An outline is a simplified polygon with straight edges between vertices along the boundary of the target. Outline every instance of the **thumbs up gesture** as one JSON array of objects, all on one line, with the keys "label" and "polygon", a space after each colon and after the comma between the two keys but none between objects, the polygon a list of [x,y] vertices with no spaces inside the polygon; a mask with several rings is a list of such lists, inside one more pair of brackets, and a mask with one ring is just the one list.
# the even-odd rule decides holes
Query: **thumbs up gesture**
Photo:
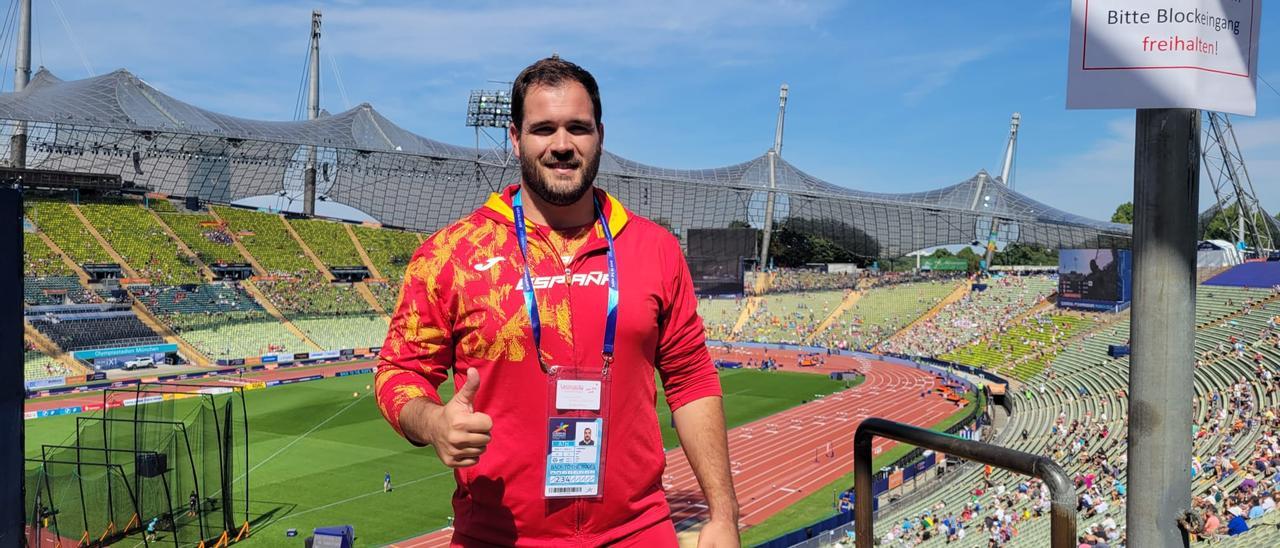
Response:
[{"label": "thumbs up gesture", "polygon": [[443,406],[437,405],[424,398],[418,398],[407,405],[402,414],[408,418],[411,424],[404,424],[406,432],[414,431],[411,437],[431,445],[442,462],[448,467],[455,468],[476,465],[491,439],[490,432],[494,423],[487,414],[474,411],[473,403],[481,383],[479,370],[472,368],[467,374],[464,386]]}]

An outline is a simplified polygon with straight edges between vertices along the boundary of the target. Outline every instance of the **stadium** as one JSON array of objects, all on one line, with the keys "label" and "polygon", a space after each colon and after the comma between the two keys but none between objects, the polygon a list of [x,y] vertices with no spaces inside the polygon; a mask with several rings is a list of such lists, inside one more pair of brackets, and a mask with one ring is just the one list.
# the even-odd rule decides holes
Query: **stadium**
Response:
[{"label": "stadium", "polygon": [[[448,546],[452,532],[454,472],[389,429],[374,402],[373,375],[413,254],[427,239],[521,176],[518,161],[502,149],[452,145],[408,131],[366,103],[332,115],[312,103],[310,120],[253,120],[213,111],[166,94],[126,69],[81,79],[63,79],[40,67],[16,91],[0,93],[0,171],[20,217],[23,351],[22,524],[26,545],[299,546],[307,536],[324,545]],[[682,242],[698,296],[698,310],[721,383],[744,546],[852,546],[857,526],[868,526],[880,546],[1049,546],[1062,495],[1048,480],[879,436],[869,447],[871,525],[855,521],[855,431],[869,418],[883,419],[1052,460],[1069,482],[1074,542],[1089,546],[1127,545],[1134,232],[1130,225],[1088,219],[1019,193],[1007,181],[1018,129],[1015,117],[1003,173],[957,174],[957,183],[930,191],[896,194],[862,191],[810,175],[780,157],[785,87],[773,149],[734,165],[696,170],[653,167],[605,151],[596,183],[636,214],[656,221]],[[1190,536],[1206,546],[1280,545],[1277,420],[1280,391],[1280,262],[1266,260],[1277,224],[1238,183],[1233,204],[1257,209],[1260,223],[1237,214],[1243,250],[1200,245],[1194,300],[1195,351]],[[681,544],[693,546],[708,511],[659,385],[658,413],[666,462],[662,482]],[[370,221],[317,215],[316,201],[342,204]],[[305,195],[303,209],[261,207],[253,199]],[[1222,201],[1203,213],[1202,230],[1227,211]]]}]

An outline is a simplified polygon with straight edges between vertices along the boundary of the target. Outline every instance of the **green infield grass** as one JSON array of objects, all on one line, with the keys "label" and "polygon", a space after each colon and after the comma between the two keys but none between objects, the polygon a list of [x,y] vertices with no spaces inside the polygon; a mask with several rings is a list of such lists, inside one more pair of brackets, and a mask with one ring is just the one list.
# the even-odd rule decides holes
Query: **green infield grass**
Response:
[{"label": "green infield grass", "polygon": [[[382,419],[370,393],[371,374],[321,380],[246,392],[250,450],[250,510],[253,536],[241,544],[249,546],[299,546],[302,540],[285,536],[286,529],[295,528],[304,536],[317,526],[353,524],[360,545],[378,545],[420,535],[445,526],[452,513],[450,498],[454,488],[453,473],[439,462],[428,448],[415,448],[394,434]],[[727,420],[731,427],[771,415],[854,384],[832,381],[823,376],[803,373],[726,370],[721,373]],[[61,444],[73,435],[75,416],[59,416],[26,421],[26,453],[37,457],[41,444]],[[664,445],[671,447],[678,445],[664,398],[658,398]],[[382,491],[382,477],[387,471],[393,476],[394,490],[388,494]],[[445,382],[441,391],[445,399],[452,395],[452,382]],[[181,415],[182,405],[194,405],[195,399],[175,402]]]}]

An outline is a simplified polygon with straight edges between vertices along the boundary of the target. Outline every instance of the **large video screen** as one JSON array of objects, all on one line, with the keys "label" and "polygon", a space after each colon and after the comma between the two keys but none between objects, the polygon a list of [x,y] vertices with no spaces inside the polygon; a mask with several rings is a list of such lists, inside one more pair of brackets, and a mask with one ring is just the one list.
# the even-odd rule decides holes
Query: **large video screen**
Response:
[{"label": "large video screen", "polygon": [[744,276],[742,259],[752,257],[756,254],[757,230],[748,228],[734,228],[730,229],[688,229],[687,259],[696,294],[702,296],[739,295],[743,293]]},{"label": "large video screen", "polygon": [[1131,299],[1131,278],[1132,264],[1130,250],[1100,249],[1068,249],[1059,251],[1059,306],[1100,310],[1119,310],[1128,304]]}]

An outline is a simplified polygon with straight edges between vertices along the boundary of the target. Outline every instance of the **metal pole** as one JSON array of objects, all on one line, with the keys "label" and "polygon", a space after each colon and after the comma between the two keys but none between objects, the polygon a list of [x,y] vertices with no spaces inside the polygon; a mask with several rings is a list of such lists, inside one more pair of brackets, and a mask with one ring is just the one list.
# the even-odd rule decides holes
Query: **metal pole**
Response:
[{"label": "metal pole", "polygon": [[1248,214],[1248,208],[1243,197],[1238,194],[1237,197],[1237,243],[1246,243],[1245,221]]},{"label": "metal pole", "polygon": [[766,200],[762,242],[760,253],[759,269],[763,270],[768,267],[769,250],[771,241],[771,235],[773,228],[773,216],[776,197],[776,160],[781,151],[785,116],[785,109],[790,87],[786,84],[781,84],[779,98],[779,108],[775,131],[775,137],[773,148],[768,152],[769,170],[769,189]]},{"label": "metal pole", "polygon": [[1075,492],[1073,485],[1061,467],[1050,458],[936,432],[875,417],[864,420],[856,429],[854,440],[855,518],[856,547],[871,548],[874,544],[872,477],[872,443],[875,437],[882,437],[998,467],[1017,473],[1042,479],[1050,491],[1050,547],[1055,548],[1067,548],[1075,546],[1077,523]]},{"label": "metal pole", "polygon": [[763,271],[768,268],[768,264],[769,250],[771,242],[771,235],[773,228],[773,220],[776,184],[776,163],[774,150],[770,150],[767,154],[769,173],[769,190],[767,194],[765,208],[761,250],[760,251],[760,259],[758,269]]},{"label": "metal pole", "polygon": [[[318,9],[312,12],[311,41],[308,104],[308,120],[316,120],[319,115],[319,90],[320,62],[319,45],[321,21],[321,13]],[[308,146],[304,177],[304,192],[303,203],[304,213],[309,216],[315,215],[316,183],[316,146]]]},{"label": "metal pole", "polygon": [[1020,113],[1016,112],[1012,114],[1010,124],[1010,132],[1002,164],[1001,175],[1001,180],[1007,187],[1012,188],[1012,168],[1015,159],[1018,129],[1020,124]]},{"label": "metal pole", "polygon": [[[19,26],[16,49],[16,59],[14,85],[14,92],[20,92],[24,90],[29,81],[31,70],[30,64],[31,46],[31,0],[20,0]],[[26,123],[18,120],[15,124],[15,131],[11,138],[10,149],[11,167],[26,168],[27,127]]]},{"label": "metal pole", "polygon": [[1177,519],[1192,508],[1190,474],[1194,355],[1195,253],[1200,164],[1200,114],[1195,109],[1139,109],[1136,116],[1133,246],[1132,354],[1129,375],[1129,497],[1126,520],[1132,546],[1187,546],[1188,538],[1177,526]]}]

